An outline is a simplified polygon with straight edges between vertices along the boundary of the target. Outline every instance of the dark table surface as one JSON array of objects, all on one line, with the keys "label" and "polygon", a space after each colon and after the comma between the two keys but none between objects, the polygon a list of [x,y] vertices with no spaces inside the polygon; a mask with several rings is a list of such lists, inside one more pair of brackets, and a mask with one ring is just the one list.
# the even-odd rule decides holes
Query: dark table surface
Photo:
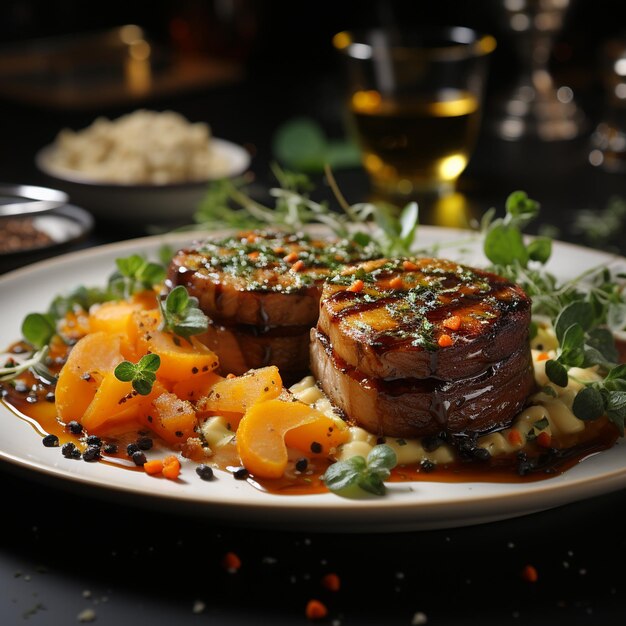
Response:
[{"label": "dark table surface", "polygon": [[[98,624],[305,624],[304,606],[310,598],[319,598],[330,607],[326,623],[339,624],[556,624],[621,624],[626,616],[626,587],[623,574],[626,551],[622,517],[626,512],[626,491],[507,521],[463,528],[410,533],[357,535],[341,532],[329,534],[261,530],[234,519],[230,524],[145,507],[83,493],[79,494],[43,482],[36,473],[19,473],[1,463],[3,530],[0,548],[0,625],[29,623],[55,626],[76,623],[84,609],[92,609]],[[474,156],[459,185],[473,211],[478,215],[491,206],[501,208],[509,191],[522,188],[542,203],[542,220],[560,229],[561,238],[585,243],[585,238],[571,231],[575,214],[582,209],[601,210],[612,195],[626,195],[626,177],[591,168],[587,159],[587,137],[549,145],[531,141],[507,143],[492,136],[486,123]],[[260,110],[250,96],[255,84],[248,82],[245,89],[236,86],[157,103],[158,108],[175,108],[192,119],[210,121],[216,135],[257,147],[252,167],[261,182],[267,182],[272,133],[282,120],[296,113],[309,113],[324,121],[338,117],[323,104],[332,89],[321,82],[317,97],[307,101],[305,89]],[[91,122],[91,114],[28,109],[2,102],[0,116],[5,125],[0,150],[0,178],[8,182],[44,183],[31,161],[35,150],[51,141],[60,127],[81,127]],[[140,228],[98,223],[87,239],[73,246],[73,250],[143,234]],[[359,169],[336,172],[345,195],[355,202],[368,196],[367,179]],[[229,550],[239,555],[243,565],[235,575],[226,572],[221,561]],[[333,593],[322,588],[320,578],[331,571],[341,576],[341,591]],[[538,580],[532,584],[521,577],[522,568],[530,563],[538,570]],[[623,233],[616,233],[612,244],[624,252]]]}]

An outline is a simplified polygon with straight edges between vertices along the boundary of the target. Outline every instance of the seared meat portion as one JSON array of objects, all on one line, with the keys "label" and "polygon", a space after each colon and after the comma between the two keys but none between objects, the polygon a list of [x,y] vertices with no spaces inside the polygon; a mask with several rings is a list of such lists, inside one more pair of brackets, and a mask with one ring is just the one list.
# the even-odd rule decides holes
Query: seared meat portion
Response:
[{"label": "seared meat portion", "polygon": [[181,284],[186,287],[190,295],[197,297],[201,308],[213,323],[204,339],[220,357],[221,368],[224,373],[241,374],[251,368],[272,364],[278,365],[287,381],[302,375],[308,370],[309,329],[316,324],[319,312],[319,300],[322,282],[347,264],[376,257],[376,249],[372,246],[361,246],[349,240],[320,240],[305,234],[262,231],[248,231],[224,238],[201,241],[192,248],[179,251],[170,264],[167,282],[169,289]]},{"label": "seared meat portion", "polygon": [[483,432],[507,423],[519,411],[534,385],[529,346],[530,300],[519,287],[493,274],[440,259],[385,260],[381,259],[347,268],[324,285],[319,322],[311,346],[313,372],[324,390],[349,419],[375,433],[401,437],[420,436],[442,432]]},{"label": "seared meat portion", "polygon": [[482,372],[470,377],[449,381],[433,378],[409,378],[390,380],[369,377],[336,356],[327,337],[318,331],[312,330],[311,363],[313,373],[326,393],[347,418],[374,434],[396,437],[418,437],[446,432],[451,433],[482,433],[506,424],[521,410],[527,397],[532,393],[535,384],[528,351],[525,347],[520,347],[508,357],[490,365]]},{"label": "seared meat portion", "polygon": [[[336,355],[369,377],[392,378],[425,378],[431,376],[444,380],[454,380],[474,375],[483,371],[491,364],[507,357],[521,346],[527,344],[530,319],[530,300],[519,287],[494,274],[460,265],[447,260],[422,258],[402,261],[374,260],[349,269],[324,285],[318,327],[330,340]],[[437,348],[442,335],[448,335],[454,342],[443,350]],[[351,287],[358,275],[364,282],[363,290],[354,292]]]}]

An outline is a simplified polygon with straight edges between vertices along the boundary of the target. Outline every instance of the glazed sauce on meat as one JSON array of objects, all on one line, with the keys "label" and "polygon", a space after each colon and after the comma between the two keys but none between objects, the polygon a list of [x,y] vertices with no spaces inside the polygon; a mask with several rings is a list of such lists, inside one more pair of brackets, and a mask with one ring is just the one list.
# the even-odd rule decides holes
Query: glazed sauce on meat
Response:
[{"label": "glazed sauce on meat", "polygon": [[[447,483],[472,482],[520,483],[537,481],[553,477],[563,472],[592,455],[612,447],[617,439],[616,429],[606,422],[598,422],[594,435],[589,442],[576,448],[558,452],[547,452],[532,472],[522,475],[518,473],[519,461],[515,456],[505,457],[494,457],[487,462],[471,461],[459,461],[429,469],[419,466],[399,466],[393,470],[390,480],[394,482],[415,481],[426,481]],[[57,435],[60,447],[66,443],[74,443],[80,450],[85,450],[84,436],[73,434],[57,419],[54,401],[54,385],[27,372],[19,377],[19,384],[2,383],[2,400],[17,416],[30,424],[39,436]],[[330,463],[322,459],[309,458],[305,469],[299,472],[295,467],[295,461],[303,455],[299,453],[291,458],[292,462],[281,479],[259,479],[251,475],[245,480],[256,488],[275,494],[292,495],[302,495],[326,492],[326,487],[320,479]],[[146,432],[138,430],[130,433],[121,433],[115,437],[107,437],[106,442],[116,443],[118,451],[111,454],[103,453],[100,462],[131,471],[141,471],[126,454],[126,445]],[[234,472],[240,465],[234,446],[225,446],[218,449],[214,455],[208,458],[190,453],[188,457],[197,462],[205,462],[224,470]],[[59,371],[65,357],[57,348],[51,355],[57,364],[50,369]],[[17,343],[9,351],[18,354],[24,350],[24,345]],[[80,462],[67,459],[67,463]]]}]

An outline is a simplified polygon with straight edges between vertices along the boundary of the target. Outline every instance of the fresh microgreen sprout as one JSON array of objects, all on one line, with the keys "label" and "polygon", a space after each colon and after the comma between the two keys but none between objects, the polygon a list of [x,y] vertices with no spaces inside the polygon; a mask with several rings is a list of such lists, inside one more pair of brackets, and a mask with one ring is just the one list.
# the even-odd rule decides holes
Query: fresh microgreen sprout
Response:
[{"label": "fresh microgreen sprout", "polygon": [[189,295],[185,287],[180,284],[169,292],[165,300],[160,300],[159,304],[163,320],[161,329],[187,339],[192,335],[199,334],[206,331],[208,327],[208,318],[199,307],[199,302],[197,298]]},{"label": "fresh microgreen sprout", "polygon": [[129,361],[124,361],[118,364],[114,371],[115,377],[122,382],[131,382],[133,389],[141,395],[148,396],[151,392],[156,379],[156,373],[160,365],[160,358],[157,354],[151,353],[143,356],[136,365]]},{"label": "fresh microgreen sprout", "polygon": [[530,261],[535,261],[544,264],[550,259],[552,248],[552,241],[546,237],[537,237],[527,245],[523,240],[522,229],[538,216],[540,207],[539,203],[529,198],[524,191],[515,191],[508,196],[505,205],[506,213],[504,218],[493,219],[493,212],[488,212],[482,223],[484,235],[483,249],[486,256],[491,262],[498,266],[518,266],[525,269]]},{"label": "fresh microgreen sprout", "polygon": [[2,367],[0,367],[0,382],[6,382],[14,379],[27,370],[32,369],[39,373],[50,382],[54,380],[54,376],[47,371],[43,364],[49,352],[49,347],[46,345],[32,354],[30,358],[14,365]]},{"label": "fresh microgreen sprout", "polygon": [[366,458],[359,455],[332,464],[326,471],[322,478],[329,490],[340,495],[351,495],[360,490],[377,495],[384,495],[386,491],[384,481],[389,477],[391,470],[397,465],[397,457],[393,449],[386,444],[374,446]]},{"label": "fresh microgreen sprout", "polygon": [[55,321],[52,315],[48,314],[34,313],[30,313],[23,320],[21,329],[23,337],[35,348],[39,350],[48,345],[57,332]]},{"label": "fresh microgreen sprout", "polygon": [[115,261],[117,269],[109,279],[109,289],[115,293],[123,297],[128,297],[134,293],[141,290],[151,289],[165,278],[166,272],[164,266],[147,260],[139,255],[134,254],[127,257],[117,258]]}]

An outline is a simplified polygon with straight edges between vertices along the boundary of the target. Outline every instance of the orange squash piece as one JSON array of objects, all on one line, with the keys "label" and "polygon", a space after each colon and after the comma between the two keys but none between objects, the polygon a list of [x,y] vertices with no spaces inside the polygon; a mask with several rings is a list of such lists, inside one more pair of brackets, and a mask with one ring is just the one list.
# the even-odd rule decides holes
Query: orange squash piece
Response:
[{"label": "orange squash piece", "polygon": [[197,419],[194,407],[187,400],[182,400],[172,393],[165,392],[153,398],[146,412],[140,416],[142,423],[167,442],[173,445],[183,443],[190,437],[194,435]]},{"label": "orange squash piece", "polygon": [[119,336],[111,336],[104,332],[96,332],[87,335],[78,341],[71,350],[67,360],[59,374],[55,392],[55,398],[57,414],[62,421],[67,422],[74,420],[81,422],[84,414],[94,397],[97,389],[106,374],[112,371],[123,359],[121,351],[121,342]]},{"label": "orange squash piece", "polygon": [[142,409],[146,410],[151,401],[164,391],[157,381],[149,395],[145,396],[138,394],[132,387],[131,383],[118,380],[113,370],[105,375],[96,392],[92,401],[85,411],[81,422],[88,432],[92,432],[96,429],[102,430],[103,425],[109,425],[113,422],[126,421],[133,419],[140,419]]},{"label": "orange squash piece", "polygon": [[[299,401],[293,402],[274,399],[254,404],[245,414],[238,427],[236,440],[238,453],[245,468],[253,475],[263,478],[279,478],[284,474],[288,461],[287,444],[305,452],[312,452],[311,445],[315,442],[320,444],[324,441],[327,451],[332,445],[337,445],[347,440],[348,430],[336,426],[335,422],[319,411]],[[332,437],[326,437],[331,425],[333,426]],[[299,433],[295,431],[307,428]]]},{"label": "orange squash piece", "polygon": [[198,412],[207,413],[211,412],[221,414],[225,412],[244,413],[256,403],[267,401],[278,397],[282,391],[282,381],[277,367],[273,366],[252,370],[238,377],[223,379],[212,386],[207,395],[198,402]]},{"label": "orange squash piece", "polygon": [[132,314],[128,329],[130,341],[136,346],[137,355],[142,356],[150,352],[158,354],[161,360],[161,364],[157,373],[158,377],[174,381],[185,380],[195,376],[215,370],[218,365],[217,355],[195,338],[184,339],[167,332],[159,331],[160,319],[160,313],[156,310],[137,311]]},{"label": "orange squash piece", "polygon": [[207,372],[182,381],[178,382],[173,385],[172,390],[180,399],[195,402],[208,394],[210,390],[215,384],[224,378],[214,372]]}]

